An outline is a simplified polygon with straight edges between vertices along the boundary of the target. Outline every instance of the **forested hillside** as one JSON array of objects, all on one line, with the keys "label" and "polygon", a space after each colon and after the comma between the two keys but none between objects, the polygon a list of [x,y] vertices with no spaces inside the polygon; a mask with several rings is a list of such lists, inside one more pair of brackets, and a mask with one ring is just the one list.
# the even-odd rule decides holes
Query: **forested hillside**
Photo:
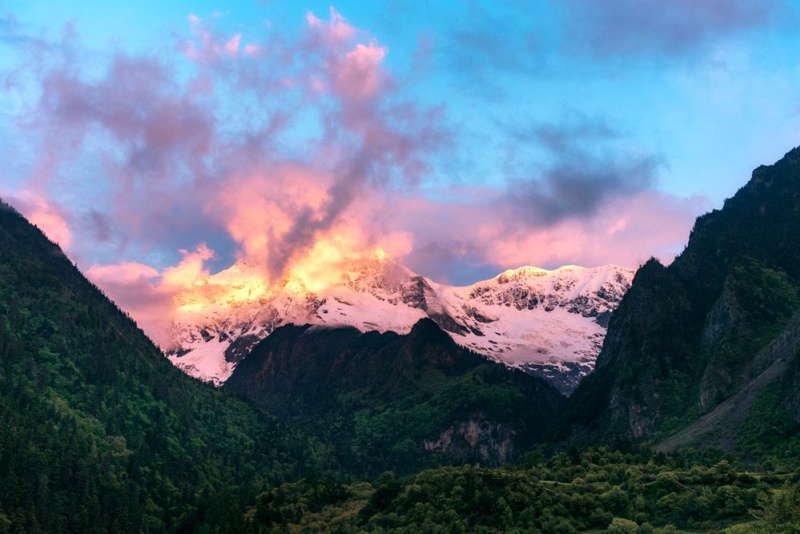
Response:
[{"label": "forested hillside", "polygon": [[354,328],[326,328],[290,325],[278,329],[253,349],[225,384],[224,389],[243,396],[282,419],[296,425],[334,447],[343,469],[361,476],[371,476],[390,469],[402,473],[443,464],[469,462],[484,465],[503,465],[516,459],[533,445],[550,439],[565,400],[556,389],[543,380],[486,359],[459,346],[430,319],[423,319],[406,335],[372,332],[362,333]]},{"label": "forested hillside", "polygon": [[636,274],[632,286],[612,318],[595,373],[582,383],[569,402],[569,427],[574,440],[663,439],[693,423],[694,427],[680,439],[667,441],[666,447],[719,445],[755,462],[770,456],[800,458],[800,411],[797,407],[800,330],[796,313],[800,304],[800,149],[794,149],[776,164],[756,168],[750,181],[725,203],[724,207],[698,218],[684,252],[667,268],[651,258]]},{"label": "forested hillside", "polygon": [[253,496],[261,486],[296,477],[318,465],[321,448],[317,442],[285,428],[241,402],[191,378],[174,368],[126,315],[118,309],[77,271],[61,250],[6,204],[0,204],[0,449],[0,532],[106,531],[111,532],[172,531],[209,521],[224,524],[234,532],[241,519],[241,500]]}]

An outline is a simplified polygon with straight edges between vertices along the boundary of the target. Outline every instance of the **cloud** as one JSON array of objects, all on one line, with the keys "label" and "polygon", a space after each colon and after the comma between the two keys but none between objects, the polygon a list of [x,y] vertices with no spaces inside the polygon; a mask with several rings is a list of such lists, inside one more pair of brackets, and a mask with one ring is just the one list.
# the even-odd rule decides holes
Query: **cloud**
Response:
[{"label": "cloud", "polygon": [[116,265],[93,265],[87,271],[87,273],[94,281],[107,282],[111,281],[125,284],[136,283],[153,280],[159,276],[158,271],[150,266],[135,262],[126,262]]},{"label": "cloud", "polygon": [[615,263],[626,266],[636,266],[642,264],[651,255],[658,257],[667,264],[681,251],[688,238],[695,217],[709,208],[709,201],[701,197],[681,199],[653,191],[642,191],[630,197],[612,199],[603,204],[592,217],[581,219],[564,219],[555,226],[527,232],[510,233],[492,241],[487,256],[501,258],[510,266],[521,263],[554,267],[568,263],[583,265],[596,265]]},{"label": "cloud", "polygon": [[[158,271],[151,266],[136,262],[128,261],[116,264],[90,265],[85,271],[86,277],[99,287],[119,306],[130,314],[154,342],[163,347],[167,347],[172,340],[169,330],[169,325],[175,306],[176,298],[184,288],[171,285],[162,279]],[[181,263],[174,268],[181,269]]]},{"label": "cloud", "polygon": [[239,259],[259,268],[265,280],[278,280],[291,268],[325,272],[322,262],[370,248],[380,239],[399,255],[411,248],[409,236],[388,229],[385,234],[369,230],[375,212],[360,203],[413,189],[429,166],[426,160],[443,143],[436,110],[421,109],[400,97],[399,87],[382,65],[388,50],[333,10],[327,22],[309,13],[307,27],[298,40],[271,33],[255,44],[241,34],[225,35],[198,17],[190,17],[190,36],[178,43],[183,59],[112,52],[107,63],[86,68],[80,57],[68,60],[55,51],[30,70],[36,81],[19,132],[40,154],[26,185],[43,201],[68,191],[70,212],[57,219],[60,212],[26,200],[27,214],[47,223],[50,233],[66,243],[77,230],[82,235],[72,256],[89,265],[88,274],[151,331],[162,330],[181,291],[208,277],[212,263]]},{"label": "cloud", "polygon": [[159,344],[169,341],[168,323],[177,308],[227,293],[209,282],[215,272],[237,261],[265,284],[298,275],[312,288],[336,278],[338,267],[378,245],[420,273],[445,281],[465,282],[525,263],[553,267],[560,263],[637,262],[638,254],[671,253],[687,234],[699,202],[682,202],[653,191],[662,163],[659,156],[631,147],[622,134],[603,121],[571,117],[561,123],[509,127],[506,185],[434,191],[439,201],[425,195],[435,188],[433,160],[451,156],[455,133],[443,107],[430,108],[405,98],[404,85],[385,68],[390,49],[332,9],[326,21],[309,12],[302,35],[292,38],[270,28],[256,39],[245,33],[225,34],[198,17],[190,17],[188,35],[179,40],[175,58],[110,52],[106,63],[49,55],[31,71],[36,80],[19,132],[37,156],[25,186],[31,198],[18,197],[24,211],[64,241],[92,279],[136,319]]},{"label": "cloud", "polygon": [[[398,88],[382,65],[387,50],[367,33],[352,26],[333,9],[327,22],[309,13],[305,33],[293,41],[278,35],[268,34],[262,43],[245,43],[242,33],[226,36],[198,17],[189,17],[191,36],[179,42],[179,48],[192,63],[193,71],[176,69],[169,59],[113,53],[107,66],[85,72],[80,63],[51,57],[38,67],[41,98],[28,111],[27,134],[39,142],[43,154],[29,183],[45,197],[71,177],[86,188],[85,167],[91,165],[105,177],[85,201],[87,209],[73,217],[100,241],[115,244],[118,254],[134,246],[145,252],[149,247],[174,244],[174,251],[222,230],[243,247],[239,255],[253,255],[256,242],[266,243],[258,253],[268,276],[280,277],[284,268],[339,223],[353,203],[373,189],[414,187],[427,167],[426,158],[438,148],[441,138],[435,110],[422,110],[398,97]],[[254,217],[250,204],[271,206],[274,218]],[[299,129],[294,122],[297,114],[312,117],[312,126]],[[301,146],[302,162],[285,152],[284,146]],[[250,44],[265,53],[240,54]],[[258,72],[282,72],[279,82]],[[242,221],[259,222],[244,235]],[[296,194],[295,178],[304,183],[302,194]]]},{"label": "cloud", "polygon": [[165,269],[162,274],[163,282],[169,286],[180,288],[191,286],[208,277],[209,273],[204,264],[213,257],[215,253],[204,243],[200,243],[192,253],[184,249],[179,252],[184,256],[179,265]]},{"label": "cloud", "polygon": [[[212,27],[195,15],[190,15],[188,19],[193,37],[182,42],[181,48],[184,54],[191,60],[201,62],[214,62],[224,58],[236,58],[239,52],[242,35],[238,33],[229,38],[221,40],[220,35],[214,31]],[[254,45],[249,45],[251,54]],[[245,51],[249,50],[245,45]]]},{"label": "cloud", "polygon": [[63,208],[54,202],[33,191],[24,190],[16,194],[9,195],[6,200],[24,215],[31,223],[35,225],[52,241],[59,245],[62,249],[67,250],[73,245],[73,234],[68,221],[68,216]]},{"label": "cloud", "polygon": [[678,56],[694,54],[716,40],[766,26],[775,21],[781,10],[781,2],[774,0],[753,1],[749,0],[675,0],[668,2],[657,0],[610,0],[599,2],[592,0],[567,0],[560,4],[567,18],[565,38],[568,48],[574,48],[593,57],[608,58],[619,56]]},{"label": "cloud", "polygon": [[502,270],[526,265],[553,268],[566,264],[590,266],[614,263],[630,267],[639,265],[653,254],[668,263],[680,252],[687,239],[695,217],[710,207],[708,199],[701,197],[683,199],[650,190],[642,190],[630,196],[608,199],[589,216],[565,218],[551,225],[510,224],[502,214],[507,210],[501,203],[510,201],[502,193],[487,197],[487,191],[478,190],[472,197],[461,202],[434,203],[423,199],[406,199],[393,214],[392,224],[414,236],[414,248],[403,258],[409,267],[443,282],[470,283],[481,277],[488,277]]},{"label": "cloud", "polygon": [[[661,156],[628,148],[622,136],[605,122],[579,116],[568,118],[560,124],[540,124],[526,130],[518,128],[512,136],[507,166],[512,174],[505,202],[512,208],[510,213],[516,219],[532,227],[550,226],[569,218],[586,218],[594,215],[610,201],[633,196],[654,187],[659,169],[663,164]],[[538,146],[544,155],[532,159],[526,152]]]},{"label": "cloud", "polygon": [[24,46],[46,47],[46,42],[32,32],[26,31],[13,14],[7,12],[0,15],[0,45]]},{"label": "cloud", "polygon": [[329,8],[330,15],[330,19],[327,23],[317,17],[311,12],[307,12],[306,19],[309,27],[330,44],[345,44],[356,36],[356,29],[352,26],[332,7]]},{"label": "cloud", "polygon": [[461,89],[468,92],[481,94],[493,99],[501,99],[508,96],[504,86],[509,81],[501,76],[505,74],[517,75],[541,70],[547,63],[547,52],[542,38],[547,29],[547,23],[543,24],[542,17],[530,14],[530,6],[511,3],[497,3],[490,9],[485,9],[476,2],[468,2],[466,8],[461,11],[462,18],[453,24],[453,29],[445,38],[439,49],[444,62],[452,64],[454,72],[464,78]]}]

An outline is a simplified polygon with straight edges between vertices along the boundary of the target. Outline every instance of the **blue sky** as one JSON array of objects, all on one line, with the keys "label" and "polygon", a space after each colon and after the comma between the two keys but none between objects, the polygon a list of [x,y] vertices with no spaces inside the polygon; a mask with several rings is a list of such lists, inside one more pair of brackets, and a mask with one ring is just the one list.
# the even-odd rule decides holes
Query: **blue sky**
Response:
[{"label": "blue sky", "polygon": [[639,264],[653,254],[667,261],[683,247],[695,216],[720,204],[746,182],[753,167],[774,162],[800,141],[800,2],[773,0],[581,0],[510,2],[285,2],[276,0],[225,2],[76,2],[45,0],[0,3],[1,141],[8,155],[0,165],[0,194],[57,239],[84,270],[157,285],[171,269],[196,261],[200,273],[213,273],[241,259],[263,264],[267,276],[276,277],[332,243],[345,254],[379,245],[420,273],[441,281],[467,283],[525,263],[550,268],[563,264]]}]

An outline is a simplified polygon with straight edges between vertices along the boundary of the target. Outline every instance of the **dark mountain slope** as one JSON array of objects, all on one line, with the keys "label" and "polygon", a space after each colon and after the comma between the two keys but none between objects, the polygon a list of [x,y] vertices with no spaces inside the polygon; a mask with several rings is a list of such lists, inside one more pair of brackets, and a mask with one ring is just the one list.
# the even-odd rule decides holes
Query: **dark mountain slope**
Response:
[{"label": "dark mountain slope", "polygon": [[[793,150],[774,165],[756,168],[749,183],[722,207],[697,219],[685,251],[667,268],[652,259],[638,270],[631,288],[612,318],[595,373],[584,381],[569,401],[568,418],[574,436],[587,435],[602,439],[635,438],[667,434],[707,413],[740,391],[780,358],[794,358],[795,354],[777,356],[777,352],[763,350],[785,330],[800,301],[800,149]],[[789,388],[780,385],[784,415],[788,422]],[[781,381],[790,380],[784,372]]]},{"label": "dark mountain slope", "polygon": [[331,329],[289,325],[276,330],[243,360],[223,388],[244,396],[281,418],[302,425],[338,449],[342,465],[359,473],[370,474],[390,469],[402,472],[440,463],[475,461],[494,466],[511,460],[531,444],[549,438],[564,400],[553,387],[541,380],[497,364],[460,347],[430,319],[423,319],[406,335],[372,332],[362,333],[352,328]]},{"label": "dark mountain slope", "polygon": [[95,531],[127,532],[177,530],[205,521],[221,521],[235,527],[242,517],[229,516],[224,503],[246,494],[254,495],[264,482],[283,480],[299,470],[298,460],[288,454],[306,449],[305,459],[313,461],[308,439],[280,430],[279,425],[238,400],[186,376],[167,361],[136,325],[84,278],[59,249],[9,206],[0,203],[0,442],[0,531],[22,532]]}]

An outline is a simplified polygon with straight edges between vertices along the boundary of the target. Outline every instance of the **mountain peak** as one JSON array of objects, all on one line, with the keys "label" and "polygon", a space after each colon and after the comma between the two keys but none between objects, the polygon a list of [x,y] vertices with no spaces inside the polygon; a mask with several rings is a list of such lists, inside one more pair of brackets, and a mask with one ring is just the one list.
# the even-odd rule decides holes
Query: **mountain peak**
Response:
[{"label": "mountain peak", "polygon": [[[529,266],[506,271],[495,277],[466,287],[454,287],[436,283],[411,271],[377,247],[358,254],[351,254],[324,273],[325,285],[311,279],[313,272],[296,267],[276,286],[269,286],[260,273],[236,265],[209,278],[204,287],[214,289],[215,301],[203,310],[201,297],[191,302],[193,313],[180,315],[174,323],[175,341],[168,354],[173,363],[200,378],[218,383],[224,382],[237,364],[255,344],[280,326],[289,322],[329,326],[351,326],[363,331],[432,334],[432,324],[436,323],[436,335],[447,335],[460,345],[494,360],[533,371],[544,365],[560,376],[566,363],[574,381],[590,371],[603,339],[608,316],[628,288],[633,272],[616,266],[589,268],[569,266],[550,271]],[[226,307],[226,301],[218,295],[235,294],[241,298],[236,307]]]}]

